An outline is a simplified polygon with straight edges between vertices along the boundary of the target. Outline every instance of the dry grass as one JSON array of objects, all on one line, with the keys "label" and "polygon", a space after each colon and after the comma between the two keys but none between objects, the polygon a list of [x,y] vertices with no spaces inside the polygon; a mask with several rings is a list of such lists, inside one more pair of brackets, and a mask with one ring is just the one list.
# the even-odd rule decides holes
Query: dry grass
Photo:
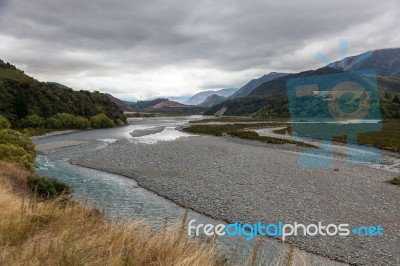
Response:
[{"label": "dry grass", "polygon": [[185,230],[178,227],[154,231],[147,222],[110,222],[95,210],[86,207],[72,202],[67,203],[59,200],[40,202],[13,193],[14,181],[22,186],[27,184],[23,179],[28,177],[30,173],[18,169],[14,164],[1,163],[0,169],[0,265],[183,265],[214,265],[214,247],[213,243],[194,242],[185,235]]},{"label": "dry grass", "polygon": [[33,173],[19,166],[15,163],[8,162],[4,161],[0,161],[0,182],[3,186],[13,190],[15,192],[26,194],[28,191],[28,179]]}]

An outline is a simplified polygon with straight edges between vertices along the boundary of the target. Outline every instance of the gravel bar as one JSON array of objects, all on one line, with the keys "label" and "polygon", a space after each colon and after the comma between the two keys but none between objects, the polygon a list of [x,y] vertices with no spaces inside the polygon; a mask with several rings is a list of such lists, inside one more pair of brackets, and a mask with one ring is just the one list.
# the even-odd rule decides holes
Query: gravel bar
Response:
[{"label": "gravel bar", "polygon": [[305,224],[321,222],[326,225],[332,223],[349,223],[351,228],[363,225],[382,225],[385,235],[380,237],[353,236],[341,237],[307,237],[303,236],[289,237],[287,241],[305,250],[347,263],[361,265],[400,265],[400,188],[384,182],[393,177],[393,173],[357,164],[349,164],[340,158],[335,161],[335,169],[300,169],[297,163],[300,148],[293,145],[274,145],[225,137],[201,136],[195,136],[152,144],[145,144],[124,140],[120,140],[83,158],[73,159],[71,163],[135,178],[139,185],[183,206],[187,206],[206,215],[229,222],[236,221],[247,223],[260,221],[292,223],[296,222]]}]

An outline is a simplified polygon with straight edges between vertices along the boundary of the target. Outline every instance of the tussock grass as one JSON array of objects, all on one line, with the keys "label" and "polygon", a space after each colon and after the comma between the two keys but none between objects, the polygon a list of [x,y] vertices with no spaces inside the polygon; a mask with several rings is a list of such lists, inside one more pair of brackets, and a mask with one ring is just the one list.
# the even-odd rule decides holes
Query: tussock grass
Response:
[{"label": "tussock grass", "polygon": [[212,125],[193,125],[183,128],[182,130],[190,133],[203,134],[207,134],[217,136],[229,135],[235,137],[243,139],[251,140],[255,140],[267,143],[276,144],[293,144],[299,146],[312,148],[314,146],[303,142],[284,139],[265,136],[261,136],[257,133],[253,131],[248,131],[248,129],[253,129],[269,127],[275,127],[282,124],[276,123],[261,123],[257,124],[234,124]]},{"label": "tussock grass", "polygon": [[398,186],[400,186],[400,177],[395,177],[387,181],[387,183]]},{"label": "tussock grass", "polygon": [[71,201],[57,199],[50,201],[40,201],[12,193],[15,181],[21,187],[26,187],[29,172],[20,169],[14,165],[1,162],[0,174],[0,265],[167,265],[214,265],[214,245],[210,243],[194,242],[186,236],[183,226],[165,228],[159,231],[154,231],[149,223],[144,221],[128,222],[124,221],[114,222],[108,221],[97,211]]}]

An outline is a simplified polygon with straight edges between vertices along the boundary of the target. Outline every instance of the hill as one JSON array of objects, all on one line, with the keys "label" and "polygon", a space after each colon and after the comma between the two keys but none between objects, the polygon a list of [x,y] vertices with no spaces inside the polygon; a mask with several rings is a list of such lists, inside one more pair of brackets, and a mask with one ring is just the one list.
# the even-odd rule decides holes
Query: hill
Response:
[{"label": "hill", "polygon": [[229,99],[231,99],[239,97],[243,97],[247,96],[255,89],[264,83],[265,83],[272,80],[288,75],[287,73],[283,73],[271,72],[271,73],[264,75],[258,79],[254,79],[250,81],[229,97]]},{"label": "hill", "polygon": [[156,98],[158,99],[140,101],[134,102],[129,102],[125,101],[124,103],[128,104],[128,105],[136,111],[142,111],[152,106],[162,102],[164,101],[168,101],[168,99],[164,98]]},{"label": "hill", "polygon": [[121,100],[117,98],[110,94],[106,93],[105,95],[114,103],[122,110],[125,111],[131,111],[132,109],[128,104]]},{"label": "hill", "polygon": [[[394,49],[386,49],[374,50],[370,56],[365,53],[355,56],[348,57],[340,61],[336,62],[330,65],[333,66],[344,69],[346,71],[354,71],[366,69],[374,69],[377,73],[377,75],[383,76],[400,77],[400,48],[396,48]],[[365,57],[362,61],[361,59]],[[359,63],[355,63],[359,61]]]},{"label": "hill", "polygon": [[197,105],[204,101],[207,97],[212,95],[215,94],[219,96],[228,97],[230,96],[238,90],[237,88],[225,88],[227,89],[215,90],[216,91],[210,90],[204,91],[197,93],[185,101],[184,100],[184,104],[191,105]]},{"label": "hill", "polygon": [[209,108],[218,104],[224,101],[226,98],[222,96],[216,95],[218,94],[214,94],[209,96],[204,100],[204,101],[197,105],[198,106],[206,108]]},{"label": "hill", "polygon": [[117,120],[125,122],[126,118],[123,113],[117,105],[110,101],[107,95],[97,92],[91,92],[82,90],[75,91],[66,87],[61,89],[58,84],[50,83],[40,82],[29,76],[9,63],[5,63],[0,60],[0,114],[4,115],[15,127],[18,123],[18,121],[30,115],[37,115],[43,118],[49,118],[59,113],[66,113],[87,118],[103,113],[116,122]]},{"label": "hill", "polygon": [[160,102],[145,109],[146,111],[151,112],[169,113],[184,114],[192,114],[200,112],[205,110],[203,108],[191,105],[187,105],[176,102],[174,101],[166,100],[161,102]]}]

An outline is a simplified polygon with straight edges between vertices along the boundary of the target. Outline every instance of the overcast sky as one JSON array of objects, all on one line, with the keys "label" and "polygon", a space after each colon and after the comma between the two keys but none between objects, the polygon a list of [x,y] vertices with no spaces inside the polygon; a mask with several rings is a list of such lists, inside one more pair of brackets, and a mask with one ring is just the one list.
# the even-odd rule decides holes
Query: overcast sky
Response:
[{"label": "overcast sky", "polygon": [[55,81],[77,89],[98,90],[111,93],[120,98],[130,100],[170,96],[188,95],[201,90],[231,87],[240,87],[248,81],[271,71],[292,72],[317,68],[324,65],[315,59],[315,55],[319,50],[333,60],[341,59],[337,39],[347,37],[349,44],[348,55],[358,54],[371,49],[400,47],[400,0],[373,1],[369,0],[338,0],[332,1],[310,0],[251,1],[223,0],[202,1],[196,0],[0,0],[0,58],[10,62],[41,81]]}]

